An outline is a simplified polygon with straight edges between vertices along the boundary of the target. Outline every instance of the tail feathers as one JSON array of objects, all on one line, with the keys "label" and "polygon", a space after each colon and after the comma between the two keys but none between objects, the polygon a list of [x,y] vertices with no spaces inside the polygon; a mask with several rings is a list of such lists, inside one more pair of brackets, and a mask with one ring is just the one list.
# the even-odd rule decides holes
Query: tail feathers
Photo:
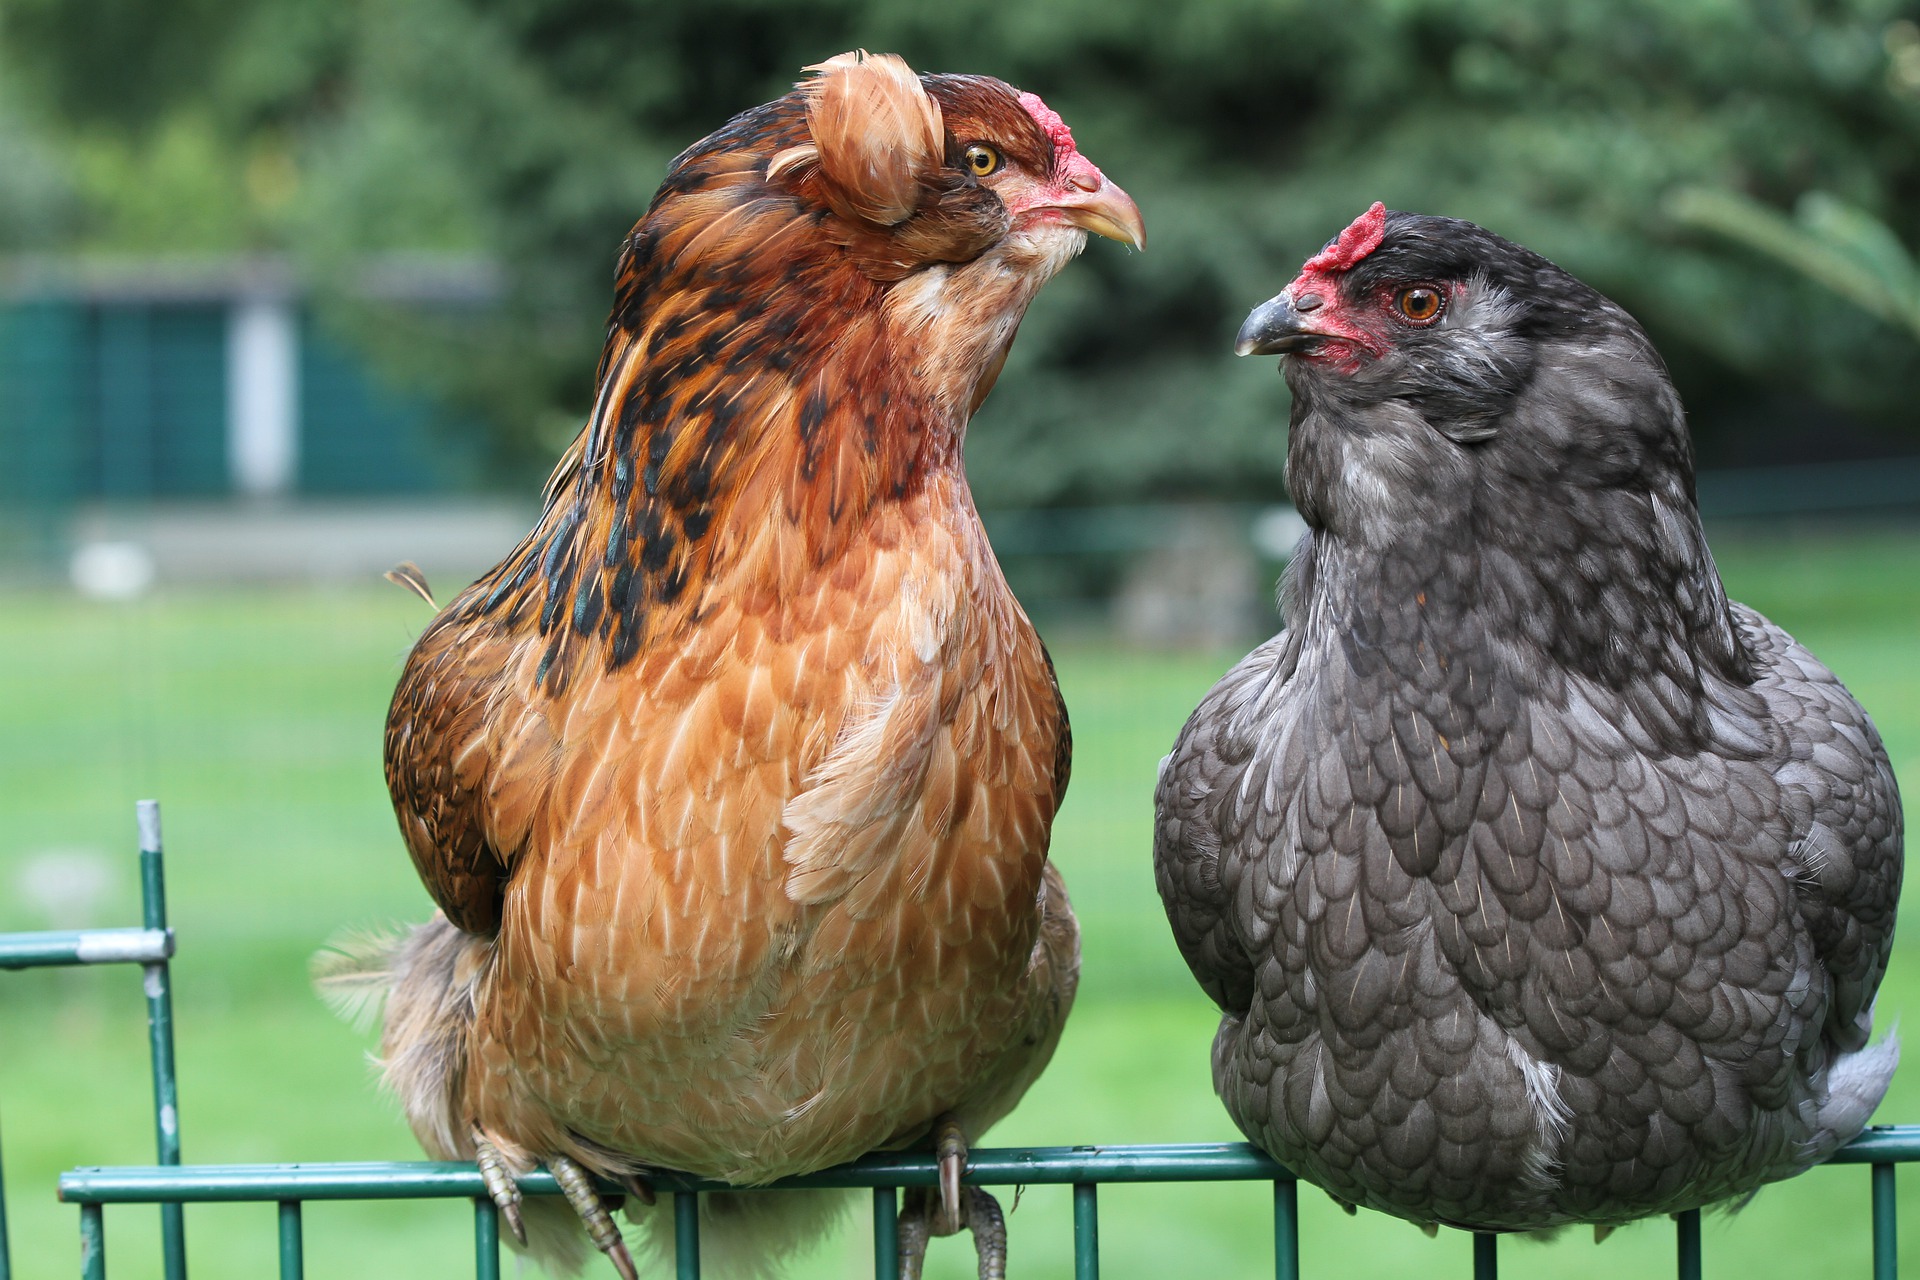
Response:
[{"label": "tail feathers", "polygon": [[[700,1197],[700,1273],[715,1280],[777,1280],[789,1261],[818,1246],[848,1211],[853,1193],[839,1189],[705,1194]],[[655,1206],[644,1206],[629,1196],[627,1216],[641,1228],[641,1246],[663,1274],[673,1274],[676,1260],[672,1209],[666,1196]]]},{"label": "tail feathers", "polygon": [[475,1152],[461,1105],[474,1012],[473,989],[492,945],[490,940],[463,932],[438,914],[424,924],[397,934],[352,934],[332,941],[313,961],[314,982],[323,1000],[349,1020],[369,1024],[384,1012],[379,1063],[385,1081],[398,1097],[410,1126],[430,1156],[443,1160],[471,1160]]},{"label": "tail feathers", "polygon": [[328,940],[309,962],[310,977],[317,994],[332,1012],[362,1034],[371,1030],[379,1023],[396,980],[396,963],[412,931],[404,929],[347,930]]},{"label": "tail feathers", "polygon": [[[313,980],[323,1002],[349,1022],[366,1029],[385,1015],[378,1064],[388,1087],[398,1096],[411,1128],[430,1156],[443,1160],[473,1160],[475,1151],[463,1103],[476,986],[492,942],[462,931],[438,915],[410,931],[346,933],[330,941],[311,963]],[[701,1195],[701,1273],[715,1280],[776,1280],[788,1260],[818,1245],[848,1210],[852,1192],[815,1190]],[[525,1253],[552,1276],[579,1275],[595,1253],[573,1208],[559,1196],[527,1196],[520,1206],[528,1241]],[[627,1217],[638,1226],[639,1254],[650,1254],[659,1272],[671,1274],[675,1265],[673,1217],[669,1199],[650,1207],[628,1196]]]},{"label": "tail feathers", "polygon": [[1882,1040],[1857,1051],[1839,1055],[1832,1063],[1827,1076],[1827,1094],[1817,1113],[1818,1130],[1813,1140],[1816,1161],[1825,1159],[1863,1130],[1888,1089],[1900,1058],[1898,1034],[1891,1032]]}]

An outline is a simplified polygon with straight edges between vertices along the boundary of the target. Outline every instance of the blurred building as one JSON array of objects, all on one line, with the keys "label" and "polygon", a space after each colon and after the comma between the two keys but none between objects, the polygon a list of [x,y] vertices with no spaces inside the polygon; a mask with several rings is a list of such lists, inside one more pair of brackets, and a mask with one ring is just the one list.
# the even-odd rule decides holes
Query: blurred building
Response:
[{"label": "blurred building", "polygon": [[[468,478],[478,454],[458,444],[475,438],[429,399],[383,379],[362,356],[317,325],[290,264],[270,257],[117,262],[29,261],[12,264],[0,285],[0,498],[44,506],[103,500],[413,493],[455,487]],[[486,265],[464,259],[410,258],[369,263],[354,291],[397,306],[470,307],[486,304],[498,290]]]},{"label": "blurred building", "polygon": [[[289,262],[271,257],[122,261],[26,260],[0,267],[0,575],[68,578],[89,595],[135,595],[153,581],[350,580],[376,575],[401,559],[413,559],[443,578],[471,576],[512,546],[526,526],[525,503],[473,494],[482,464],[482,431],[428,394],[384,375],[363,349],[330,334]],[[498,298],[497,272],[472,259],[400,255],[366,262],[344,292],[358,302],[429,311],[456,323]]]}]

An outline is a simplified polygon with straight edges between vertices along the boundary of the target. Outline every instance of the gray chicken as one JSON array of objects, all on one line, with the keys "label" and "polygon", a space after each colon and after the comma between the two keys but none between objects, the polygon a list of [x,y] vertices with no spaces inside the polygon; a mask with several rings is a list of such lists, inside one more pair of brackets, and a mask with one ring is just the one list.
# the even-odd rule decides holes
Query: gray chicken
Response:
[{"label": "gray chicken", "polygon": [[1157,882],[1182,955],[1223,1014],[1212,1052],[1215,1089],[1248,1138],[1337,1198],[1417,1221],[1489,1230],[1611,1223],[1723,1201],[1813,1166],[1862,1129],[1887,1087],[1899,1054],[1891,1039],[1870,1046],[1873,997],[1887,963],[1901,878],[1901,819],[1895,779],[1870,718],[1831,673],[1780,628],[1726,597],[1697,518],[1689,434],[1661,358],[1624,310],[1539,256],[1465,221],[1387,211],[1376,203],[1245,322],[1237,351],[1280,354],[1293,398],[1288,484],[1308,527],[1282,586],[1283,631],[1232,669],[1197,708],[1160,771],[1155,846]]}]

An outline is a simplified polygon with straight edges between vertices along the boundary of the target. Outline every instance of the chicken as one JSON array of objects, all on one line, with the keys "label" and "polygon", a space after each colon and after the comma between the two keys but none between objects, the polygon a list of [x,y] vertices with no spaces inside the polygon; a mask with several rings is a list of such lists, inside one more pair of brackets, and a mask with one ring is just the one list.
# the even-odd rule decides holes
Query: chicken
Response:
[{"label": "chicken", "polygon": [[[998,1207],[959,1183],[966,1146],[1011,1109],[1053,1053],[1078,980],[1078,931],[1047,846],[1071,760],[1067,717],[1045,648],[1001,577],[961,469],[961,442],[1036,291],[1096,234],[1143,245],[1141,216],[1040,99],[989,77],[915,74],[896,56],[833,57],[789,95],[744,113],[679,156],[623,251],[592,417],[548,484],[542,519],[516,551],[440,611],[408,657],[386,724],[386,775],[407,849],[441,913],[399,942],[336,960],[325,979],[337,988],[390,989],[382,1045],[386,1075],[424,1147],[438,1159],[478,1160],[511,1230],[560,1267],[583,1257],[579,1226],[558,1201],[521,1203],[510,1176],[546,1163],[622,1275],[634,1267],[588,1176],[626,1180],[638,1216],[649,1169],[672,1168],[747,1186],[827,1167],[877,1149],[938,1146],[944,1170],[939,1202],[909,1196],[902,1269],[917,1275],[927,1236],[973,1225],[984,1277],[1004,1265]],[[842,1200],[819,1192],[704,1197],[703,1262],[720,1275],[731,1242],[753,1271],[819,1228]]]},{"label": "chicken", "polygon": [[1691,452],[1680,403],[1648,338],[1622,309],[1541,257],[1471,224],[1372,206],[1245,323],[1239,353],[1280,353],[1293,396],[1287,480],[1308,527],[1282,586],[1283,631],[1232,669],[1198,706],[1162,767],[1156,800],[1156,879],[1182,955],[1223,1014],[1212,1052],[1215,1090],[1248,1138],[1337,1198],[1415,1221],[1490,1230],[1612,1223],[1739,1198],[1820,1161],[1861,1130],[1889,1083],[1898,1047],[1869,1044],[1873,998],[1888,959],[1901,876],[1901,813],[1888,758],[1867,715],[1822,664],[1764,617],[1726,598],[1696,512]]}]

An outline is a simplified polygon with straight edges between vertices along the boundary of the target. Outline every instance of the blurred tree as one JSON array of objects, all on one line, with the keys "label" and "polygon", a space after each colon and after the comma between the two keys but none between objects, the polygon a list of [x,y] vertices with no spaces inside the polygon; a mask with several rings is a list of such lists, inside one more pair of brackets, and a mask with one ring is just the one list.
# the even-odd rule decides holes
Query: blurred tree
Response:
[{"label": "blurred tree", "polygon": [[[331,310],[387,362],[440,385],[493,422],[503,472],[544,467],[584,413],[615,249],[674,154],[739,110],[783,91],[804,64],[855,45],[899,51],[918,68],[987,71],[1044,94],[1148,215],[1152,250],[1137,259],[1100,244],[1040,298],[996,395],[977,420],[969,462],[983,505],[1194,496],[1267,497],[1280,492],[1285,392],[1269,368],[1233,364],[1226,346],[1245,309],[1284,286],[1301,260],[1370,201],[1472,218],[1553,257],[1641,315],[1674,365],[1710,460],[1760,457],[1758,403],[1833,413],[1897,432],[1920,385],[1915,349],[1901,332],[1801,276],[1672,216],[1669,192],[1702,184],[1772,208],[1824,191],[1915,243],[1920,227],[1920,33],[1911,4],[1885,0],[1371,0],[1227,0],[1170,8],[1160,0],[367,0],[325,6],[290,0],[0,0],[0,57],[26,97],[57,114],[85,247],[283,246],[302,254],[321,283],[367,249],[433,247],[486,252],[511,280],[506,304],[473,324],[411,324],[335,299]],[[0,94],[0,155],[11,135]]]},{"label": "blurred tree", "polygon": [[1885,223],[1820,191],[1802,196],[1791,219],[1744,194],[1705,187],[1682,187],[1670,195],[1667,209],[1678,221],[1719,232],[1815,280],[1883,320],[1903,327],[1920,340],[1920,269],[1909,252]]}]

